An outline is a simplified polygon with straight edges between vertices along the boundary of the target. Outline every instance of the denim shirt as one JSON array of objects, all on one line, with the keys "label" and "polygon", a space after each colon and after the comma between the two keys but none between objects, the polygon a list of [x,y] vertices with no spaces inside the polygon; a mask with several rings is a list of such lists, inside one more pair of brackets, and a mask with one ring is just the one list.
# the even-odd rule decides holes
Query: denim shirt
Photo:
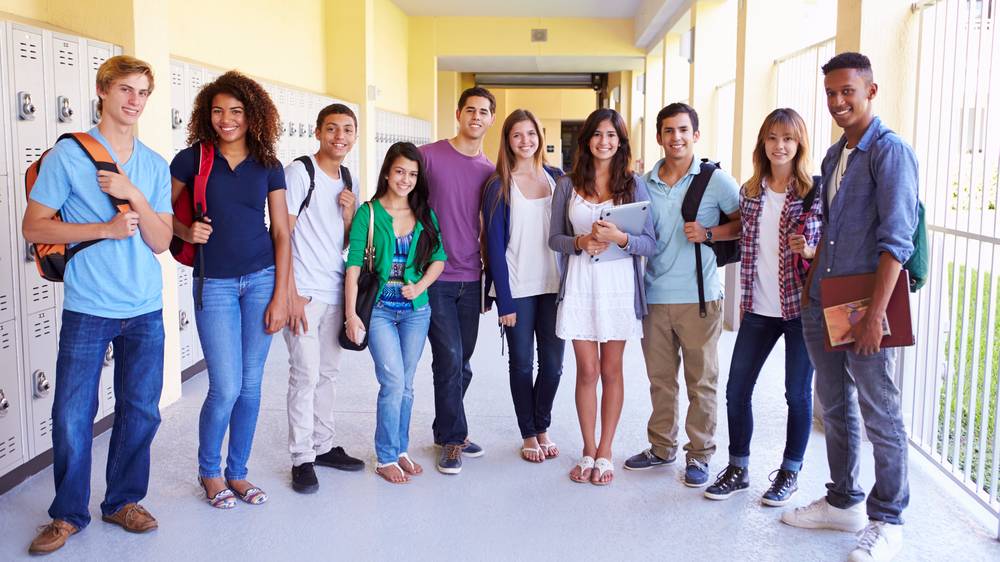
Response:
[{"label": "denim shirt", "polygon": [[885,252],[901,263],[906,263],[913,251],[912,238],[918,223],[918,165],[913,149],[876,117],[870,124],[854,151],[848,158],[843,178],[831,204],[827,204],[825,195],[831,187],[841,153],[846,144],[845,136],[829,149],[821,165],[824,200],[823,232],[818,259],[812,266],[816,269],[809,291],[810,302],[820,302],[820,281],[826,277],[876,272],[880,254]]}]

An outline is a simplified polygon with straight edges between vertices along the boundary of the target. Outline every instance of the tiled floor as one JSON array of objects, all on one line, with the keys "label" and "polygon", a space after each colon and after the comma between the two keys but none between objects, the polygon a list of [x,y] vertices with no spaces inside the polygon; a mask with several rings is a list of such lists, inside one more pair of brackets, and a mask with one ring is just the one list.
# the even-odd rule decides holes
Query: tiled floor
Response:
[{"label": "tiled floor", "polygon": [[[640,473],[620,471],[621,460],[646,446],[645,423],[650,411],[647,381],[638,342],[630,343],[626,351],[626,401],[615,447],[616,481],[609,487],[573,484],[567,477],[581,446],[573,402],[574,364],[568,345],[563,385],[557,397],[551,434],[564,455],[536,466],[518,459],[519,441],[494,317],[483,318],[474,364],[475,377],[466,400],[472,438],[487,448],[485,457],[466,460],[462,474],[448,477],[435,472],[430,430],[433,411],[429,348],[418,369],[411,453],[428,471],[406,486],[388,485],[371,472],[376,386],[368,353],[345,353],[337,403],[339,443],[371,464],[364,473],[341,473],[320,467],[321,491],[300,497],[290,489],[285,404],[287,365],[284,342],[275,337],[268,365],[250,478],[269,492],[271,500],[263,506],[241,505],[229,512],[216,511],[202,501],[195,481],[198,412],[208,384],[204,374],[184,384],[184,398],[166,409],[154,447],[152,483],[144,505],[160,520],[161,529],[147,536],[133,536],[98,520],[108,436],[104,434],[95,444],[91,508],[96,520],[52,558],[82,560],[341,560],[542,559],[565,560],[844,560],[855,542],[852,534],[793,529],[778,522],[780,509],[762,507],[758,500],[781,457],[785,425],[780,344],[768,363],[757,392],[751,491],[726,502],[711,502],[680,483],[681,465]],[[911,508],[907,511],[906,544],[900,560],[1000,560],[1000,543],[995,538],[996,524],[948,490],[943,478],[914,452],[911,456]],[[0,560],[23,559],[37,525],[46,522],[53,478],[49,468],[0,498]],[[822,433],[813,433],[795,506],[820,496],[827,476]],[[724,466],[727,434],[724,412],[718,429],[719,451],[712,463],[713,474]],[[735,334],[724,333],[720,352],[724,379]],[[871,483],[871,459],[866,458],[862,474]]]}]

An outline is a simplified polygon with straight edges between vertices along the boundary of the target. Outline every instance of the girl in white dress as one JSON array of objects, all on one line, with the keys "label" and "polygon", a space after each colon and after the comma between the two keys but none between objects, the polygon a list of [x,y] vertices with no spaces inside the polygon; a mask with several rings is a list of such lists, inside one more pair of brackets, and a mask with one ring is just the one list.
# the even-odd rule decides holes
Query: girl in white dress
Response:
[{"label": "girl in white dress", "polygon": [[[577,365],[576,402],[584,445],[582,457],[570,473],[572,481],[606,485],[613,480],[612,444],[623,403],[623,381],[622,360],[626,340],[642,336],[641,318],[646,314],[642,256],[650,256],[656,250],[652,220],[648,217],[641,234],[631,235],[619,230],[614,224],[599,219],[601,209],[649,199],[643,182],[631,171],[631,151],[624,121],[615,110],[599,109],[589,116],[580,133],[572,173],[559,179],[553,197],[549,246],[560,253],[561,277],[556,332],[560,338],[572,340]],[[629,253],[632,258],[593,262],[591,258],[607,249],[612,243]],[[596,439],[597,381],[602,383],[600,441]]]}]

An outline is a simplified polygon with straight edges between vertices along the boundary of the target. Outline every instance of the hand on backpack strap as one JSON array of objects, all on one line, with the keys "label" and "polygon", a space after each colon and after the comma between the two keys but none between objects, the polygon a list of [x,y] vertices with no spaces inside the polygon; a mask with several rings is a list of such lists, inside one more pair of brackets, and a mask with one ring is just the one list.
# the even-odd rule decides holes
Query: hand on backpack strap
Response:
[{"label": "hand on backpack strap", "polygon": [[105,238],[120,240],[127,238],[135,234],[138,230],[139,214],[133,211],[125,213],[118,213],[107,223],[107,232]]},{"label": "hand on backpack strap", "polygon": [[194,244],[206,244],[213,230],[211,224],[211,218],[206,217],[201,221],[194,221],[190,227],[188,237],[185,241]]},{"label": "hand on backpack strap", "polygon": [[338,205],[341,207],[344,219],[348,221],[352,219],[355,211],[356,197],[353,192],[347,189],[341,191],[338,197]]},{"label": "hand on backpack strap", "polygon": [[801,255],[805,259],[813,259],[815,253],[816,247],[807,245],[805,235],[792,233],[789,236],[788,240],[790,249],[793,253]]},{"label": "hand on backpack strap", "polygon": [[706,228],[696,221],[684,223],[684,232],[688,241],[692,243],[704,243],[707,239]]},{"label": "hand on backpack strap", "polygon": [[137,196],[141,196],[141,192],[132,184],[126,175],[102,170],[97,171],[97,179],[100,189],[105,193],[111,196],[128,201],[130,201]]}]

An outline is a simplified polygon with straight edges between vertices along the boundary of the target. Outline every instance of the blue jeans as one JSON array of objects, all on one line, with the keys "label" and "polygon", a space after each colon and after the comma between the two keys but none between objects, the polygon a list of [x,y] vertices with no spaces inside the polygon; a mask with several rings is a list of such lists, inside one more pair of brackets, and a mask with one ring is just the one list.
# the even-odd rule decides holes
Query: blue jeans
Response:
[{"label": "blue jeans", "polygon": [[380,385],[377,402],[377,416],[375,436],[375,446],[378,462],[382,464],[396,462],[400,455],[408,451],[410,420],[414,396],[413,385],[415,371],[423,350],[431,320],[431,309],[428,304],[418,309],[394,310],[383,307],[379,301],[373,309],[368,333],[369,349],[373,359],[376,377]]},{"label": "blue jeans", "polygon": [[200,477],[215,478],[223,475],[220,469],[222,442],[228,428],[229,437],[225,476],[229,480],[245,480],[260,404],[260,389],[264,367],[272,337],[265,332],[264,315],[273,294],[275,275],[274,265],[256,272],[232,278],[206,278],[202,295],[203,309],[196,311],[196,320],[209,378],[209,388],[200,413],[198,461]]},{"label": "blue jeans", "polygon": [[[551,421],[551,410],[561,377],[565,342],[555,335],[557,304],[557,294],[544,294],[535,296],[513,299],[516,316],[515,326],[504,329],[510,346],[509,367],[510,387],[521,438],[528,438],[547,431]],[[538,352],[538,377],[533,381],[535,342]]]},{"label": "blue jeans", "polygon": [[53,466],[56,495],[48,511],[51,518],[65,520],[81,530],[90,523],[89,509],[94,417],[97,413],[99,381],[108,344],[113,344],[114,368],[115,417],[111,436],[106,472],[107,490],[100,509],[105,516],[115,513],[127,504],[140,501],[147,493],[150,469],[150,446],[160,422],[159,403],[162,388],[164,332],[161,310],[126,319],[112,319],[63,310],[57,361],[55,394],[52,412],[53,426]]},{"label": "blue jeans", "polygon": [[812,415],[812,380],[813,368],[806,349],[800,318],[789,320],[746,313],[742,319],[733,353],[726,391],[728,421],[730,438],[729,452],[731,465],[741,467],[749,466],[750,446],[753,429],[752,394],[763,365],[778,339],[783,335],[785,339],[785,397],[788,408],[786,442],[781,469],[798,472],[801,468],[811,429]]},{"label": "blue jeans", "polygon": [[470,364],[478,335],[481,287],[479,282],[451,282],[438,280],[427,291],[432,312],[429,336],[432,353],[432,366],[435,397],[435,418],[432,426],[435,444],[462,444],[468,436],[468,428],[463,399],[473,375]]},{"label": "blue jeans", "polygon": [[822,406],[828,458],[832,482],[827,484],[827,502],[837,508],[848,508],[865,500],[865,494],[859,484],[859,474],[862,422],[872,444],[875,463],[875,483],[867,499],[867,513],[870,519],[895,524],[903,524],[901,515],[909,501],[908,476],[908,444],[901,411],[900,392],[893,380],[897,349],[885,347],[873,355],[863,356],[850,351],[826,351],[824,345],[826,337],[826,325],[819,307],[810,305],[803,309],[802,319],[807,348],[816,370],[816,394]]}]

